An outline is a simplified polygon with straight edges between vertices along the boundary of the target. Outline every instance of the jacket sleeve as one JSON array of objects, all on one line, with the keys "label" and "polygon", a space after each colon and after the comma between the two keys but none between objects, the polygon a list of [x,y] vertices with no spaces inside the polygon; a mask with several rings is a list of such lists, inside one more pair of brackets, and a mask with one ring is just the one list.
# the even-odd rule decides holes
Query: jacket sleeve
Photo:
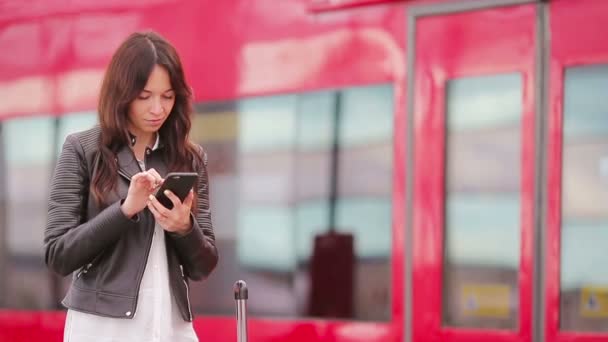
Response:
[{"label": "jacket sleeve", "polygon": [[89,221],[83,222],[86,217],[85,211],[89,190],[89,174],[81,145],[74,136],[68,136],[64,143],[63,148],[57,163],[51,184],[48,206],[48,213],[44,236],[44,243],[45,261],[48,267],[55,272],[65,276],[90,262],[109,245],[115,243],[126,229],[136,229],[137,222],[127,218],[120,209],[120,201],[110,205]]},{"label": "jacket sleeve", "polygon": [[207,160],[205,152],[201,152],[204,161],[199,171],[197,199],[197,208],[192,218],[193,224],[193,228],[188,234],[184,235],[170,234],[174,242],[178,256],[183,265],[185,275],[194,280],[200,280],[208,276],[216,266],[218,261],[218,252],[215,243],[215,237],[212,224],[211,217],[209,197],[209,183],[207,169]]}]

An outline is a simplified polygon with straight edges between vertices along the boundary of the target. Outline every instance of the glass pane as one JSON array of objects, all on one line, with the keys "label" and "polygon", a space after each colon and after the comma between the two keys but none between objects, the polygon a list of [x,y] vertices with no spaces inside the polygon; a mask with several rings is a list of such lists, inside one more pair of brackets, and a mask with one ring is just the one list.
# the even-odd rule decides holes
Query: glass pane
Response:
[{"label": "glass pane", "polygon": [[95,112],[68,114],[58,118],[47,116],[8,120],[2,123],[2,133],[0,147],[0,306],[23,309],[63,309],[60,303],[66,292],[70,282],[70,277],[61,277],[49,271],[44,264],[43,251],[43,235],[46,222],[48,193],[55,159],[59,154],[65,138],[68,134],[91,127],[97,121]]},{"label": "glass pane", "polygon": [[51,286],[52,276],[43,261],[43,234],[46,221],[48,190],[52,169],[54,146],[54,131],[55,119],[51,117],[34,117],[30,118],[9,120],[3,123],[3,146],[5,150],[7,211],[6,216],[6,231],[3,231],[6,245],[6,278],[1,278],[9,295],[4,298],[3,305],[7,307],[29,309],[43,309],[54,307],[53,287]]},{"label": "glass pane", "polygon": [[[235,302],[228,296],[209,296],[205,294],[230,288],[236,279],[245,279],[258,295],[249,299],[248,308],[250,314],[262,316],[344,318],[359,320],[388,320],[390,316],[390,254],[392,174],[392,88],[388,86],[374,86],[302,94],[257,98],[225,103],[201,104],[196,107],[197,115],[194,121],[193,136],[209,152],[213,219],[222,260],[215,272],[204,283],[193,283],[193,307],[197,313],[233,315]],[[334,234],[328,234],[329,226],[332,153],[335,140],[337,144],[337,189],[335,203]],[[335,275],[352,278],[350,292],[335,295],[343,286],[319,276],[329,271],[320,266],[341,264],[345,273]],[[327,261],[328,251],[323,248],[328,241],[337,248],[330,250],[331,263]],[[336,110],[340,111],[340,121],[335,123]],[[365,127],[378,126],[368,132]],[[329,306],[340,310],[327,311]],[[365,177],[366,182],[354,181]]]},{"label": "glass pane", "polygon": [[608,254],[605,249],[608,242],[608,211],[605,206],[608,195],[608,104],[605,100],[605,94],[608,87],[608,65],[596,65],[568,68],[565,74],[564,127],[562,174],[562,224],[561,247],[561,329],[581,331],[608,331],[608,273],[603,270],[601,266],[608,264]]},{"label": "glass pane", "polygon": [[98,121],[97,113],[93,111],[83,112],[71,113],[60,117],[58,126],[56,150],[57,156],[59,156],[64,142],[66,137],[70,134],[91,128],[95,125]]},{"label": "glass pane", "polygon": [[0,307],[7,307],[8,287],[8,272],[7,267],[9,255],[7,249],[8,245],[7,241],[8,219],[7,221],[8,191],[7,167],[4,131],[4,126],[2,122],[0,122]]},{"label": "glass pane", "polygon": [[519,309],[518,273],[520,256],[520,203],[522,83],[520,74],[507,74],[449,80],[447,84],[446,109],[445,236],[443,323],[449,326],[500,329],[516,329]]}]

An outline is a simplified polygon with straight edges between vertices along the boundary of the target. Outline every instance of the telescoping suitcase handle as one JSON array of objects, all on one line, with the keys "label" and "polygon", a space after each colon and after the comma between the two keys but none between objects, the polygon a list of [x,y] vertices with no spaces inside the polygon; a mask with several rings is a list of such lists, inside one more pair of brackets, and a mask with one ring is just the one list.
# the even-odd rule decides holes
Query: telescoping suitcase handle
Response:
[{"label": "telescoping suitcase handle", "polygon": [[234,293],[236,304],[236,308],[237,316],[236,314],[237,326],[237,342],[247,342],[248,339],[247,334],[247,314],[246,316],[247,307],[246,303],[248,298],[248,289],[245,281],[239,279],[234,286]]}]

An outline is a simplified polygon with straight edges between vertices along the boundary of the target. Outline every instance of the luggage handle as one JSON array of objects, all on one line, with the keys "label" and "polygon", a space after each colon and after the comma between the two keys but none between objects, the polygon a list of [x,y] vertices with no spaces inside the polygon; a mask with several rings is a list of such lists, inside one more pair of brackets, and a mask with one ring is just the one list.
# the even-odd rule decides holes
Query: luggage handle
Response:
[{"label": "luggage handle", "polygon": [[248,339],[247,334],[247,307],[246,303],[248,298],[248,289],[245,281],[239,279],[234,285],[234,295],[236,303],[236,312],[237,334],[237,342],[247,342]]}]

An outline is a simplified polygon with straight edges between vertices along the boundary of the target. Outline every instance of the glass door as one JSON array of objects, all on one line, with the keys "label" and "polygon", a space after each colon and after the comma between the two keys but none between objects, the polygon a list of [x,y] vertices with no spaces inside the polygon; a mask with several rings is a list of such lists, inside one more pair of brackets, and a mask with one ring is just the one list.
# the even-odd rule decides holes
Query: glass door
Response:
[{"label": "glass door", "polygon": [[556,0],[549,3],[549,17],[551,42],[550,53],[548,132],[547,139],[547,176],[546,181],[547,211],[546,219],[547,237],[545,304],[547,341],[608,341],[608,115],[608,41],[604,33],[608,17],[608,0]]},{"label": "glass door", "polygon": [[436,13],[416,19],[413,130],[414,136],[413,159],[413,210],[412,297],[413,341],[531,341],[533,230],[534,225],[535,111],[535,76],[536,6],[531,4],[487,8],[448,14]]}]

